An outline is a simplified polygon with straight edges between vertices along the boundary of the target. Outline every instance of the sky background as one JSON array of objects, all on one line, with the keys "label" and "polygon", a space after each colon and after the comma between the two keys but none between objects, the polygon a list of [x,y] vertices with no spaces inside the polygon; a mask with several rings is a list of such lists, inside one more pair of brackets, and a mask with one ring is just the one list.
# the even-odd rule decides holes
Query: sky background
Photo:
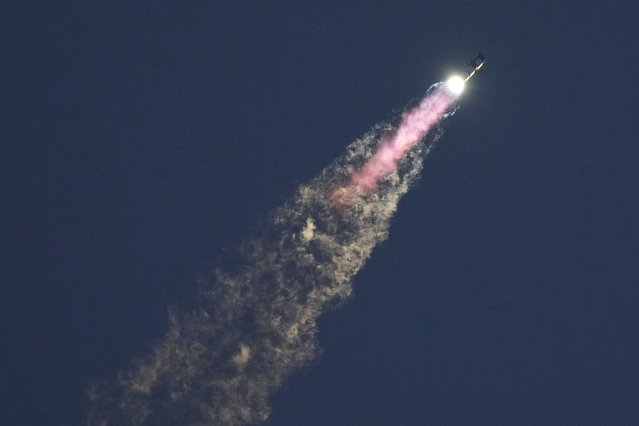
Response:
[{"label": "sky background", "polygon": [[113,375],[166,331],[167,307],[191,303],[197,282],[273,210],[377,122],[388,119],[482,50],[488,61],[467,87],[461,106],[427,161],[419,184],[401,201],[389,235],[354,281],[354,295],[346,305],[325,314],[320,321],[321,355],[308,367],[294,375],[274,398],[270,425],[569,425],[639,425],[639,153],[637,125],[639,6],[634,1],[258,2],[179,2],[139,0],[135,2],[55,1],[5,2],[0,6],[1,188],[1,333],[0,423],[14,425],[81,425],[88,380]]}]

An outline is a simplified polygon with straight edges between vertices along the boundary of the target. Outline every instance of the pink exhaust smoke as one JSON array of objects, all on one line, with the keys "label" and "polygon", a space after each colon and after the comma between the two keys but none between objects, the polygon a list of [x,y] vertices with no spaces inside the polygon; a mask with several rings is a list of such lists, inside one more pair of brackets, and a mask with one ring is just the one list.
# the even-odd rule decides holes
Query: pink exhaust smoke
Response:
[{"label": "pink exhaust smoke", "polygon": [[433,91],[426,95],[419,105],[410,110],[403,113],[401,122],[397,129],[391,134],[382,135],[381,143],[377,150],[367,163],[358,171],[352,173],[349,186],[336,189],[331,196],[334,205],[340,210],[349,205],[358,192],[370,193],[376,189],[379,181],[386,176],[396,170],[400,161],[412,146],[426,136],[442,117],[456,102],[457,96],[447,89],[446,84],[439,84]]}]

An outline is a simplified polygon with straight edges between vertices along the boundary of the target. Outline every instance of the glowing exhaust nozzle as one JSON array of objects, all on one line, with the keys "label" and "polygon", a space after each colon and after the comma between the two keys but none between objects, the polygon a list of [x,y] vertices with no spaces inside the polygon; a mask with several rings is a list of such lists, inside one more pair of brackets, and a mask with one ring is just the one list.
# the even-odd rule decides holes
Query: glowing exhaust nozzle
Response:
[{"label": "glowing exhaust nozzle", "polygon": [[446,84],[449,91],[455,95],[459,95],[463,92],[465,85],[465,81],[461,76],[455,75],[454,75],[447,80]]}]

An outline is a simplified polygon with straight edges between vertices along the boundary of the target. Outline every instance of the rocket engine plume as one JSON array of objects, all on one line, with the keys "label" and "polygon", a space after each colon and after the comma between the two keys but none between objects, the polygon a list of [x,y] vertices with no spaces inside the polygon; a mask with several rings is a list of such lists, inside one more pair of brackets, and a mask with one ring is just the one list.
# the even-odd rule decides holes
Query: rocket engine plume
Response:
[{"label": "rocket engine plume", "polygon": [[[441,82],[430,88],[425,98],[414,108],[404,113],[397,128],[383,122],[347,147],[346,153],[325,169],[308,184],[300,186],[292,198],[275,211],[260,232],[245,241],[237,251],[239,261],[217,267],[200,285],[196,307],[190,311],[169,312],[168,332],[152,345],[149,353],[137,359],[113,378],[92,383],[88,390],[89,404],[87,424],[92,426],[161,425],[214,425],[231,426],[265,421],[270,413],[269,398],[289,375],[312,360],[316,351],[317,318],[324,310],[347,299],[352,291],[351,279],[362,267],[376,245],[386,239],[390,221],[401,198],[418,177],[425,156],[441,134],[436,125],[454,112],[457,96]],[[334,190],[345,183],[347,189]]]},{"label": "rocket engine plume", "polygon": [[386,133],[382,135],[380,145],[377,150],[367,163],[358,171],[353,173],[348,186],[335,189],[331,196],[334,204],[340,211],[346,207],[358,193],[369,193],[375,190],[379,181],[397,168],[400,161],[411,147],[422,139],[438,122],[457,100],[457,95],[444,84],[439,84],[414,108],[402,114],[402,119],[398,128],[392,133]]}]

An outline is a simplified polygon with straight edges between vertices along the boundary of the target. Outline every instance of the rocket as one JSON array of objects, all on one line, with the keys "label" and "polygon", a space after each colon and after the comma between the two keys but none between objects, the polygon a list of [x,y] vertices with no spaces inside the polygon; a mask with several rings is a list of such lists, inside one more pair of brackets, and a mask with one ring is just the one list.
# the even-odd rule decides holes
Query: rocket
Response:
[{"label": "rocket", "polygon": [[479,53],[478,55],[469,62],[469,64],[473,69],[465,79],[464,82],[466,82],[483,66],[485,62],[485,58],[483,54]]},{"label": "rocket", "polygon": [[470,70],[465,78],[460,75],[454,75],[449,78],[446,83],[446,87],[451,94],[455,96],[459,96],[463,92],[466,82],[485,64],[485,59],[484,54],[480,53],[467,64],[471,67]]}]

